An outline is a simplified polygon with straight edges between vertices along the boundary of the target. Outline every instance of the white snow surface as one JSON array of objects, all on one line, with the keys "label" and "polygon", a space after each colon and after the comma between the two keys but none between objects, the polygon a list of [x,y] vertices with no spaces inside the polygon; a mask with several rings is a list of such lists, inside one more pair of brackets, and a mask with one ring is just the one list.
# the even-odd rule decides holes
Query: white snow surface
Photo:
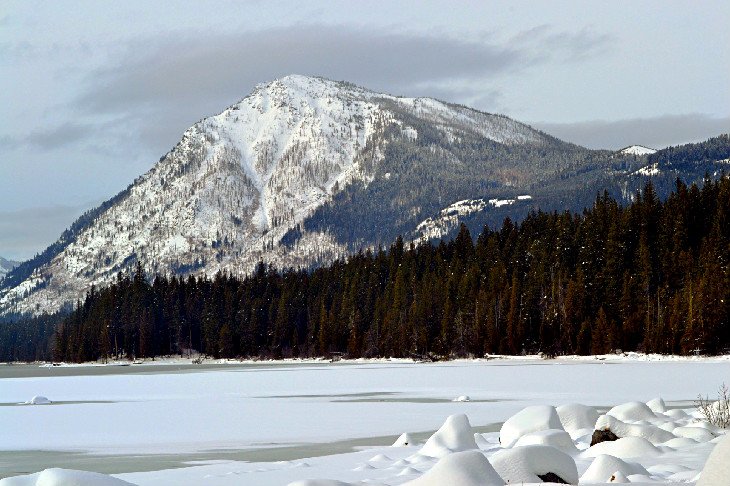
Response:
[{"label": "white snow surface", "polygon": [[560,406],[556,408],[560,421],[564,429],[570,434],[574,434],[586,429],[593,429],[598,419],[599,415],[595,408],[580,404],[573,403]]},{"label": "white snow surface", "polygon": [[630,155],[636,155],[640,156],[645,155],[656,153],[656,150],[644,146],[638,145],[633,145],[620,150],[619,152],[623,154]]},{"label": "white snow surface", "polygon": [[539,445],[550,446],[560,450],[570,455],[577,454],[578,450],[571,437],[565,430],[550,430],[550,429],[531,433],[521,436],[513,446],[516,447],[531,445]]},{"label": "white snow surface", "polygon": [[637,474],[649,475],[648,471],[640,464],[632,462],[628,462],[616,457],[609,455],[600,455],[595,458],[591,464],[581,477],[581,482],[586,483],[605,483],[610,481],[612,475],[618,472],[625,476]]},{"label": "white snow surface", "polygon": [[619,437],[640,437],[647,440],[653,444],[658,445],[674,438],[676,434],[655,426],[642,423],[633,424],[624,422],[610,415],[603,415],[596,421],[595,430],[609,430]]},{"label": "white snow surface", "polygon": [[536,405],[525,408],[505,421],[500,430],[500,443],[505,447],[511,447],[523,436],[533,432],[548,430],[563,430],[562,424],[555,408],[551,406],[543,405]]},{"label": "white snow surface", "polygon": [[649,176],[655,176],[661,173],[658,162],[653,164],[648,165],[639,169],[633,173],[634,175]]},{"label": "white snow surface", "polygon": [[256,87],[250,95],[214,116],[205,118],[185,131],[179,143],[145,174],[135,180],[127,194],[97,217],[69,246],[16,287],[0,292],[0,312],[52,312],[84,295],[91,285],[103,286],[136,261],[142,261],[151,273],[172,273],[186,269],[192,273],[213,275],[220,270],[238,274],[249,274],[260,260],[282,268],[306,266],[316,260],[327,261],[343,256],[346,250],[328,234],[306,232],[293,249],[280,244],[283,236],[350,183],[368,184],[375,178],[387,143],[386,129],[395,129],[406,140],[417,138],[417,131],[401,120],[413,116],[452,137],[454,130],[474,133],[504,144],[542,143],[546,137],[531,128],[503,116],[493,115],[427,98],[402,98],[374,92],[350,84],[314,77],[291,75]]},{"label": "white snow surface", "polygon": [[505,484],[504,479],[496,472],[494,468],[483,454],[477,451],[463,451],[448,455],[441,459],[428,471],[420,477],[404,484],[411,486],[443,486],[449,484],[463,486],[501,486]]},{"label": "white snow surface", "polygon": [[474,438],[474,433],[466,415],[462,414],[457,414],[448,417],[445,423],[428,439],[426,443],[420,451],[420,454],[431,457],[443,457],[454,452],[470,450],[478,448]]},{"label": "white snow surface", "polygon": [[542,483],[540,476],[550,473],[555,474],[568,484],[577,484],[579,478],[576,464],[572,457],[556,448],[545,445],[527,445],[504,450],[496,454],[491,458],[491,462],[498,474],[509,484]]},{"label": "white snow surface", "polygon": [[34,474],[22,476],[17,476],[0,480],[0,486],[129,486],[131,483],[107,475],[91,472],[57,468],[50,468]]},{"label": "white snow surface", "polygon": [[441,238],[448,234],[451,230],[457,227],[464,217],[477,212],[489,209],[490,206],[496,208],[506,205],[514,204],[516,201],[523,202],[527,202],[533,198],[529,195],[520,195],[515,199],[470,199],[458,201],[441,210],[436,216],[428,218],[418,224],[414,233],[413,240],[420,242]]},{"label": "white snow surface", "polygon": [[[283,485],[299,481],[302,486],[367,484],[398,486],[420,478],[424,481],[416,484],[470,484],[436,479],[426,483],[428,471],[438,472],[438,464],[481,464],[481,466],[440,467],[467,478],[490,463],[507,480],[497,466],[499,453],[510,458],[519,474],[542,474],[541,461],[561,452],[552,446],[564,443],[559,424],[544,431],[544,426],[526,426],[526,415],[534,415],[538,422],[550,422],[551,413],[521,413],[527,407],[556,407],[558,418],[566,405],[584,403],[605,410],[614,409],[634,415],[637,401],[662,396],[667,408],[684,407],[685,413],[653,413],[654,420],[640,420],[633,425],[693,428],[723,435],[690,413],[692,400],[698,393],[712,394],[730,370],[728,359],[631,361],[626,357],[614,361],[562,358],[548,361],[536,358],[413,364],[401,359],[388,362],[292,362],[221,364],[221,368],[176,372],[175,367],[156,366],[157,372],[134,373],[134,367],[112,367],[120,374],[83,376],[84,367],[49,367],[33,378],[0,378],[0,451],[76,451],[79,453],[119,455],[128,459],[152,453],[178,454],[197,451],[255,450],[271,459],[247,462],[222,455],[180,468],[114,474],[114,477],[142,486],[254,484],[258,486]],[[561,455],[557,463],[568,467],[567,456],[583,477],[593,463],[600,474],[614,468],[632,481],[679,485],[694,481],[719,438],[704,443],[678,436],[667,443],[656,445],[636,436],[603,443],[586,450],[591,435],[572,438],[580,453]],[[523,429],[543,429],[524,433],[524,441],[540,441],[542,445],[503,447],[498,432],[479,433],[475,442],[472,426],[498,430],[501,421],[521,424]],[[310,457],[331,442],[371,437],[350,453],[341,449],[319,457]],[[442,427],[431,435],[441,457],[430,457],[420,452],[425,444],[413,438],[416,434]],[[54,407],[15,406],[40,390],[54,398]],[[639,468],[629,470],[616,461],[600,469],[596,460],[607,453],[628,463],[637,462],[648,474]],[[299,457],[279,458],[279,448],[297,448]],[[409,445],[391,446],[399,433],[410,433]],[[467,391],[473,401],[452,402],[454,396]],[[56,376],[57,370],[78,370],[80,376]],[[0,477],[13,465],[0,460]],[[581,406],[566,407],[580,417]],[[450,457],[473,457],[463,462]]]},{"label": "white snow surface", "polygon": [[730,484],[730,436],[726,435],[718,442],[710,455],[697,483],[697,486],[722,486]]}]

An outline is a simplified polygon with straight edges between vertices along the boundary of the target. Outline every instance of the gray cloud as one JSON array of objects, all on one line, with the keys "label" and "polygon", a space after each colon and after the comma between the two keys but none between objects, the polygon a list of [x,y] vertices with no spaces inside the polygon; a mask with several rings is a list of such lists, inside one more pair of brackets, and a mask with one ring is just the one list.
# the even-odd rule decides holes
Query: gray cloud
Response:
[{"label": "gray cloud", "polygon": [[[140,124],[140,140],[160,148],[174,143],[182,131],[199,118],[215,113],[248,93],[255,84],[293,73],[322,75],[333,79],[348,80],[372,89],[407,95],[445,97],[450,101],[473,104],[482,109],[494,109],[499,95],[493,84],[503,77],[542,63],[571,60],[597,52],[611,42],[608,36],[582,31],[576,33],[554,32],[548,25],[523,36],[502,42],[491,40],[472,40],[442,36],[367,29],[357,27],[304,24],[286,27],[211,36],[207,33],[181,33],[136,41],[128,46],[128,53],[120,58],[116,65],[95,71],[87,80],[85,91],[72,106],[88,114],[126,114],[134,116]],[[482,95],[475,94],[474,85],[478,85]],[[471,84],[464,89],[455,88]]]},{"label": "gray cloud", "polygon": [[94,134],[94,127],[88,124],[72,122],[63,124],[51,128],[34,131],[23,140],[30,146],[44,150],[51,150],[73,144]]},{"label": "gray cloud", "polygon": [[81,141],[92,137],[96,130],[94,126],[90,124],[71,122],[44,129],[36,130],[24,136],[0,135],[0,150],[6,151],[24,147],[45,151],[49,151],[76,144]]},{"label": "gray cloud", "polygon": [[14,260],[24,260],[43,250],[51,243],[56,240],[59,236],[77,217],[94,204],[90,204],[82,206],[57,206],[30,208],[16,211],[0,211],[0,256]]},{"label": "gray cloud", "polygon": [[557,123],[537,122],[532,125],[561,139],[591,148],[619,149],[630,145],[639,144],[654,148],[663,148],[670,145],[701,141],[716,135],[730,132],[730,117],[714,117],[709,115],[693,113],[693,114],[667,115],[649,118],[639,118],[611,121],[599,120],[571,123]]}]

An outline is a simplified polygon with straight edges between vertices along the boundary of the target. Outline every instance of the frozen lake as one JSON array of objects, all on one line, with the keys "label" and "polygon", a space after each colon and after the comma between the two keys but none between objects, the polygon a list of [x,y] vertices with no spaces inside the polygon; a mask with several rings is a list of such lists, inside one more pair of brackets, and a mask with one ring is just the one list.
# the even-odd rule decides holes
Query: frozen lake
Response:
[{"label": "frozen lake", "polygon": [[[632,360],[544,360],[527,358],[437,363],[385,362],[295,362],[227,364],[162,364],[123,366],[41,368],[29,365],[0,366],[0,478],[60,466],[110,473],[127,473],[189,466],[191,462],[227,461],[265,463],[349,453],[363,447],[389,445],[401,432],[411,432],[424,439],[450,415],[465,412],[477,432],[495,432],[503,421],[529,404],[557,405],[578,402],[605,410],[618,403],[663,397],[669,406],[688,407],[699,392],[713,396],[718,386],[730,377],[730,361],[723,359],[642,361]],[[17,405],[41,394],[55,403],[43,406]],[[459,395],[469,395],[470,402],[452,402]],[[133,476],[133,481],[143,484],[144,476]]]}]

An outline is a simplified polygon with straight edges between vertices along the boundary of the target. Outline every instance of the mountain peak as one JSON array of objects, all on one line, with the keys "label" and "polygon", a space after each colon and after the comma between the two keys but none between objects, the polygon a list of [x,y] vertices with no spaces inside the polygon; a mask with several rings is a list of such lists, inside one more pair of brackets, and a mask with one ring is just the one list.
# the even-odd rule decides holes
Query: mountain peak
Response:
[{"label": "mountain peak", "polygon": [[[150,273],[212,275],[219,271],[248,274],[260,260],[281,268],[309,266],[341,257],[353,248],[375,244],[387,232],[409,231],[432,212],[453,201],[480,196],[482,188],[524,184],[531,171],[516,169],[505,155],[509,147],[525,146],[527,159],[535,146],[550,147],[559,142],[512,119],[426,98],[406,98],[377,93],[346,82],[293,74],[257,86],[249,95],[215,116],[207,117],[185,131],[180,142],[151,169],[126,190],[76,226],[72,237],[58,241],[44,258],[28,266],[0,291],[0,312],[51,312],[82,296],[92,284],[99,286],[109,283],[120,272],[141,261]],[[379,216],[377,224],[368,224],[370,234],[356,241],[332,236],[338,229],[331,223],[315,230],[304,228],[316,212],[332,202],[347,187],[390,192],[402,189],[408,192],[388,203],[376,192],[358,199],[363,206],[373,201],[398,213]],[[442,186],[445,177],[469,185],[469,189],[454,187],[448,195]],[[300,234],[293,246],[288,243],[290,233]],[[440,181],[440,187],[422,187]]]},{"label": "mountain peak", "polygon": [[619,153],[626,155],[635,155],[640,156],[654,154],[657,150],[653,149],[640,145],[632,145],[619,150]]}]

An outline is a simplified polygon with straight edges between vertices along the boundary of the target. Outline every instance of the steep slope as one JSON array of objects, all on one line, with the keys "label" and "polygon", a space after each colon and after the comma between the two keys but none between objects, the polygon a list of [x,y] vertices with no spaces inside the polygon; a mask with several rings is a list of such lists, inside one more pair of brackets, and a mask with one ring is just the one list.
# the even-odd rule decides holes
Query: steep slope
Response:
[{"label": "steep slope", "polygon": [[[251,94],[218,115],[200,121],[185,132],[180,142],[148,172],[119,195],[88,214],[42,255],[8,275],[0,291],[0,310],[4,313],[37,313],[57,310],[81,297],[93,285],[103,285],[139,260],[151,271],[171,274],[231,272],[247,273],[261,260],[283,267],[312,265],[339,257],[359,244],[371,244],[405,227],[411,229],[430,211],[448,203],[461,185],[466,198],[484,194],[486,189],[522,185],[550,176],[565,168],[564,157],[555,162],[549,154],[586,152],[507,118],[424,98],[402,98],[373,92],[350,84],[303,76],[289,76],[256,88]],[[402,194],[393,201],[379,200],[377,191],[367,192],[370,203],[411,211],[393,223],[385,216],[375,223],[388,230],[349,240],[327,226],[304,224],[326,205],[332,210],[333,197],[379,187],[383,181],[400,188]],[[408,173],[430,180],[414,194]],[[439,194],[441,175],[456,174]],[[539,175],[530,175],[531,169],[540,169]]]},{"label": "steep slope", "polygon": [[19,262],[8,260],[0,256],[0,281],[2,281],[6,274],[19,265]]}]

